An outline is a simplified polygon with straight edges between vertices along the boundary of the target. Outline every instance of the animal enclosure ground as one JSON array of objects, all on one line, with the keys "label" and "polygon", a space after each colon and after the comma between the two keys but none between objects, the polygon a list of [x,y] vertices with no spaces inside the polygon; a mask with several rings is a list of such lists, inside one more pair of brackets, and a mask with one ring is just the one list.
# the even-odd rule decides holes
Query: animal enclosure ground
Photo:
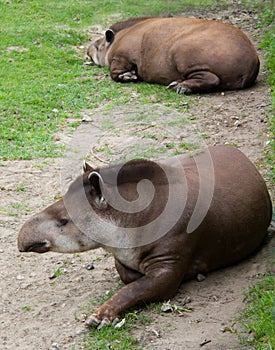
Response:
[{"label": "animal enclosure ground", "polygon": [[[0,311],[0,348],[4,350],[86,349],[81,319],[84,313],[93,306],[90,300],[96,300],[109,291],[119,289],[119,279],[113,264],[113,258],[102,250],[73,255],[49,253],[44,255],[28,254],[18,254],[16,240],[20,227],[28,217],[51,203],[61,194],[60,183],[60,171],[63,165],[62,159],[43,159],[28,161],[2,161],[0,180],[1,199],[0,216],[1,235],[0,240]],[[262,65],[257,84],[253,88],[246,90],[202,95],[183,113],[158,104],[139,105],[135,101],[135,97],[127,104],[111,111],[101,107],[95,110],[83,110],[83,115],[88,121],[82,123],[81,129],[85,131],[96,130],[96,145],[91,145],[89,157],[94,164],[105,165],[101,160],[108,162],[139,155],[154,156],[158,154],[160,158],[176,150],[182,152],[207,145],[222,144],[233,144],[239,147],[249,158],[255,162],[271,190],[264,152],[268,138],[268,113],[271,103],[263,60],[263,52],[259,51]],[[238,265],[209,274],[203,282],[193,281],[183,284],[171,303],[181,307],[189,296],[191,301],[186,305],[193,310],[188,313],[159,313],[154,309],[141,312],[153,318],[153,322],[140,328],[133,328],[133,335],[142,343],[144,349],[175,350],[185,349],[224,350],[238,350],[242,348],[234,331],[239,327],[233,324],[240,310],[244,307],[243,298],[248,286],[261,279],[266,272],[271,270],[270,259],[274,238],[259,252]],[[260,33],[255,12],[231,8],[217,11],[194,11],[182,14],[214,18],[230,22],[240,27],[257,43]],[[73,137],[63,133],[59,138],[70,145]],[[87,270],[84,266],[93,260],[95,270]],[[56,270],[60,272],[57,277],[52,278]]]}]

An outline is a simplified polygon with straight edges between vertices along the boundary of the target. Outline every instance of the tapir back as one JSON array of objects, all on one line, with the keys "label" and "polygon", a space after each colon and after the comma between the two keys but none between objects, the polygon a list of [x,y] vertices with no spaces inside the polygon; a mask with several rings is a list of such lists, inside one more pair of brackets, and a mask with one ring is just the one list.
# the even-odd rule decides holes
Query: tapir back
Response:
[{"label": "tapir back", "polygon": [[[259,172],[246,156],[237,149],[233,147],[223,146],[216,147],[209,148],[214,168],[214,189],[211,204],[206,216],[198,228],[193,232],[189,233],[190,237],[190,241],[193,240],[195,245],[192,265],[189,270],[188,276],[192,276],[197,273],[202,272],[206,272],[232,264],[246,257],[258,248],[266,235],[268,226],[270,225],[272,214],[272,207],[270,197],[265,183]],[[199,185],[199,178],[198,174],[191,180]]]}]

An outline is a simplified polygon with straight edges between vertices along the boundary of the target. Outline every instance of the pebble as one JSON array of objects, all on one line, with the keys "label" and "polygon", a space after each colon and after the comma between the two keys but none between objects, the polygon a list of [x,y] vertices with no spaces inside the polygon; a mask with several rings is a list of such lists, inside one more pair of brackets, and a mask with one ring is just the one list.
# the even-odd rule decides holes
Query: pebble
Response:
[{"label": "pebble", "polygon": [[168,303],[163,303],[161,307],[161,311],[164,312],[171,312],[173,311],[173,307]]},{"label": "pebble", "polygon": [[57,343],[53,343],[49,349],[50,350],[60,349],[59,348],[59,344]]},{"label": "pebble", "polygon": [[23,280],[26,278],[24,276],[20,275],[19,275],[15,278],[18,280]]},{"label": "pebble", "polygon": [[198,282],[204,281],[206,278],[203,274],[198,274],[196,278]]},{"label": "pebble", "polygon": [[88,270],[93,270],[94,268],[94,267],[93,263],[86,263],[85,265],[85,269]]},{"label": "pebble", "polygon": [[82,119],[82,122],[91,122],[94,120],[92,118],[86,115],[84,115]]},{"label": "pebble", "polygon": [[238,127],[241,126],[241,122],[238,120],[237,120],[234,122],[234,126]]},{"label": "pebble", "polygon": [[113,327],[117,329],[123,327],[126,321],[125,322],[125,318],[124,318]]},{"label": "pebble", "polygon": [[185,296],[182,301],[181,304],[184,305],[185,305],[191,302],[192,301],[190,296]]}]

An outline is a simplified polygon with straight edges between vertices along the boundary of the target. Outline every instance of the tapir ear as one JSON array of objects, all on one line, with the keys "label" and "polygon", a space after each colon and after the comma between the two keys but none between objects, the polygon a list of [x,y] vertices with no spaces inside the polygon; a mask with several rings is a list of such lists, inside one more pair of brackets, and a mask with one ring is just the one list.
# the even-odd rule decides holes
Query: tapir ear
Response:
[{"label": "tapir ear", "polygon": [[92,172],[94,170],[91,165],[89,165],[84,159],[83,164],[83,171],[84,173],[90,171],[88,172]]},{"label": "tapir ear", "polygon": [[115,37],[115,34],[113,30],[112,29],[108,29],[105,33],[106,42],[110,44],[112,43]]},{"label": "tapir ear", "polygon": [[97,195],[97,200],[96,198],[97,205],[101,208],[99,209],[104,209],[107,207],[107,203],[105,199],[103,194],[104,182],[101,176],[98,172],[94,171],[92,171],[88,176],[88,178],[91,184],[95,190]]}]

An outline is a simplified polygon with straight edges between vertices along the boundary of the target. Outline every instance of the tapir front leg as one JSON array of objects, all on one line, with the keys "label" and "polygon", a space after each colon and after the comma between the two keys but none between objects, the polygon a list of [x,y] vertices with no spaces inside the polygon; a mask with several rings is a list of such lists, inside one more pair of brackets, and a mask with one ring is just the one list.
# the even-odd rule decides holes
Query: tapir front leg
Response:
[{"label": "tapir front leg", "polygon": [[118,272],[123,283],[128,284],[135,281],[135,280],[139,279],[144,276],[143,274],[139,273],[140,272],[128,268],[121,263],[116,259],[115,260],[115,264],[117,271]]},{"label": "tapir front leg", "polygon": [[103,324],[110,324],[114,319],[118,318],[121,312],[131,307],[140,305],[143,302],[147,302],[167,300],[173,297],[177,291],[181,282],[181,276],[171,270],[167,271],[162,266],[162,268],[149,274],[144,276],[137,280],[127,285],[121,289],[112,297],[94,312],[86,321],[86,325],[94,327],[99,327]]},{"label": "tapir front leg", "polygon": [[120,82],[136,82],[138,79],[137,73],[135,65],[131,63],[128,59],[123,56],[114,56],[112,60],[110,66],[110,75],[113,80]]}]

